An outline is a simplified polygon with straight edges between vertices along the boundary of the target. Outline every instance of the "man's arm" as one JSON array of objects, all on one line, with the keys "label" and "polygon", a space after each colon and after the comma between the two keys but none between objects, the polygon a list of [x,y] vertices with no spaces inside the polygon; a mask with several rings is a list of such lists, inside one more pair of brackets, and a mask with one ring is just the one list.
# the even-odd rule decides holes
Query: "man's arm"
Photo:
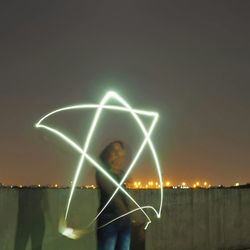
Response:
[{"label": "man's arm", "polygon": [[[110,197],[114,192],[116,188],[116,186],[108,180],[105,176],[100,173],[97,173],[97,181],[100,189],[101,189]],[[113,205],[114,203],[116,208],[118,212],[119,213],[124,214],[128,212],[129,210],[128,206],[127,205],[124,201],[121,191],[118,191],[112,199]]]}]

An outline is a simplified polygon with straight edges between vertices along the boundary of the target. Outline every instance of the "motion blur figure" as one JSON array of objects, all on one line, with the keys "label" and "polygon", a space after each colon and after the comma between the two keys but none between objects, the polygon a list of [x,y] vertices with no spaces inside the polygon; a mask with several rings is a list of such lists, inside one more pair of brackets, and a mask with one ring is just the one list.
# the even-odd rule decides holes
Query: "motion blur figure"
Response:
[{"label": "motion blur figure", "polygon": [[[107,225],[104,225],[117,217],[129,212],[129,208],[128,203],[124,194],[118,191],[106,208],[103,211],[98,218],[97,225],[97,230],[98,250],[129,250],[131,241],[131,221],[129,216],[125,216]],[[108,173],[119,183],[124,175],[125,161],[126,154],[123,142],[119,141],[114,141],[104,148],[100,156],[100,160],[103,166]],[[102,173],[96,172],[96,180],[100,190],[100,205],[98,212],[104,207],[116,188]]]},{"label": "motion blur figure", "polygon": [[42,245],[45,229],[45,213],[48,209],[48,203],[47,190],[44,188],[23,188],[19,190],[19,198],[17,222],[17,226],[15,244],[14,250],[25,250],[27,244],[30,237],[31,241],[32,250],[42,250]]}]

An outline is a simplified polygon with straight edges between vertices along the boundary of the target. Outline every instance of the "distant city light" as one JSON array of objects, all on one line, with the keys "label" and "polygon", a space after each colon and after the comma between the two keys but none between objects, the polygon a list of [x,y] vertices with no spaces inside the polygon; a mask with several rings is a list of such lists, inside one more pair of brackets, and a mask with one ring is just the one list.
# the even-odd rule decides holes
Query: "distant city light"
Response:
[{"label": "distant city light", "polygon": [[[142,182],[144,181],[137,181],[139,180],[132,182],[129,183],[129,182],[126,183],[126,187],[130,189],[158,189],[160,188],[160,184],[156,181],[153,181],[153,180]],[[196,187],[203,188],[209,188],[212,186],[206,181],[202,181],[204,182],[197,181],[191,185],[188,185],[188,183],[184,181],[179,184],[174,185],[173,186],[169,180],[164,182],[163,187],[168,188],[170,187],[175,188],[180,188],[187,189],[192,187],[193,188],[198,188]]]},{"label": "distant city light", "polygon": [[[202,182],[198,181],[199,184],[202,183],[204,184],[202,185],[197,186],[197,182],[193,183],[194,184],[190,185],[189,186],[187,182],[181,182],[181,184],[172,185],[170,181],[165,181],[163,187],[168,188],[175,188],[173,189],[180,188],[184,189],[189,188],[205,188],[207,189],[212,187],[213,188],[223,188],[227,186],[221,185],[215,185],[213,186],[206,181]],[[157,181],[149,180],[151,181],[139,181],[129,182],[125,183],[125,187],[128,189],[159,189],[160,187],[160,183],[159,185]],[[27,185],[15,185],[13,184],[9,185],[1,183],[0,184],[0,188],[38,188],[42,187],[47,188],[69,188],[69,186],[59,186],[58,184],[46,185],[42,185],[41,187],[41,184],[35,185],[25,186]],[[90,185],[85,185],[77,186],[77,188],[84,189],[92,189],[99,188],[92,184]],[[250,186],[250,183],[242,184],[241,185],[238,181],[230,186],[227,187],[238,187],[246,185],[246,186]]]},{"label": "distant city light", "polygon": [[166,181],[166,186],[169,187],[171,183],[169,182],[171,181]]}]

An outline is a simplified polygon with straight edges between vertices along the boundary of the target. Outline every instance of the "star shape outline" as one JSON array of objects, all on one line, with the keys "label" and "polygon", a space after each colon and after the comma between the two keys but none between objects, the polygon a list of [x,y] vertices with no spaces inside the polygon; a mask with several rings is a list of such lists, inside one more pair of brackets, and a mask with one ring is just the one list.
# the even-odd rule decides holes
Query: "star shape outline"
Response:
[{"label": "star shape outline", "polygon": [[[36,123],[35,127],[40,128],[46,129],[60,137],[77,150],[81,155],[73,182],[70,194],[67,205],[65,216],[66,221],[70,206],[70,205],[79,175],[83,165],[85,158],[98,170],[102,172],[117,188],[116,189],[106,204],[92,221],[89,225],[90,225],[95,221],[112,199],[119,190],[123,192],[138,208],[130,211],[129,212],[118,217],[104,225],[103,226],[107,225],[120,218],[136,211],[139,210],[145,215],[148,220],[145,230],[151,221],[144,209],[152,209],[155,213],[158,218],[160,218],[163,200],[163,185],[159,161],[155,150],[152,142],[150,136],[157,122],[158,118],[158,113],[134,109],[120,96],[114,91],[108,91],[102,99],[99,105],[98,104],[94,104],[76,105],[58,109],[49,113],[43,117]],[[143,142],[140,147],[137,153],[122,179],[119,183],[102,168],[104,167],[101,166],[88,155],[87,150],[101,114],[103,109],[125,111],[130,112],[137,122],[141,129],[145,137]],[[159,210],[158,211],[152,206],[145,206],[141,207],[126,190],[122,186],[122,184],[126,179],[130,172],[131,172],[146,144],[148,144],[151,150],[156,166],[158,175],[160,182],[160,195],[161,193]],[[43,121],[48,117],[56,113],[67,110],[77,109],[81,109],[84,108],[96,108],[96,112],[86,140],[83,149],[72,140],[59,131],[51,127],[42,124]],[[143,115],[150,116],[154,117],[153,118],[151,125],[148,131],[146,129],[138,114]],[[121,103],[124,106],[110,105],[105,104],[112,98]]]}]

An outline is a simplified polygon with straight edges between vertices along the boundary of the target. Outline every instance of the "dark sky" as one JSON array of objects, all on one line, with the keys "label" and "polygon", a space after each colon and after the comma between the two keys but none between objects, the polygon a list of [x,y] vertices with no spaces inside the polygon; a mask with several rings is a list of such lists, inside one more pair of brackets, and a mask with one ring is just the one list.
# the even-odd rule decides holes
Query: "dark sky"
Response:
[{"label": "dark sky", "polygon": [[[150,1],[146,0],[110,1],[29,1],[2,1],[0,8],[0,109],[1,116],[0,147],[0,183],[33,184],[69,183],[72,178],[79,156],[56,137],[32,126],[40,117],[57,108],[74,104],[99,102],[107,90],[112,89],[117,91],[135,108],[158,111],[161,117],[152,137],[160,157],[164,178],[176,183],[183,181],[190,183],[197,180],[206,180],[213,184],[231,185],[238,181],[242,183],[250,182],[250,97],[250,1]],[[105,130],[98,133],[106,136],[96,138],[99,149],[111,138],[124,138],[133,152],[134,137],[128,135],[134,126],[130,125],[125,129],[114,129],[115,135],[110,135],[113,124],[120,118],[106,120]],[[53,121],[66,131],[74,127],[76,136],[83,138],[84,125],[89,124],[91,115],[76,114]],[[148,160],[142,160],[138,172],[141,179],[153,178],[151,172],[143,169]]]}]

